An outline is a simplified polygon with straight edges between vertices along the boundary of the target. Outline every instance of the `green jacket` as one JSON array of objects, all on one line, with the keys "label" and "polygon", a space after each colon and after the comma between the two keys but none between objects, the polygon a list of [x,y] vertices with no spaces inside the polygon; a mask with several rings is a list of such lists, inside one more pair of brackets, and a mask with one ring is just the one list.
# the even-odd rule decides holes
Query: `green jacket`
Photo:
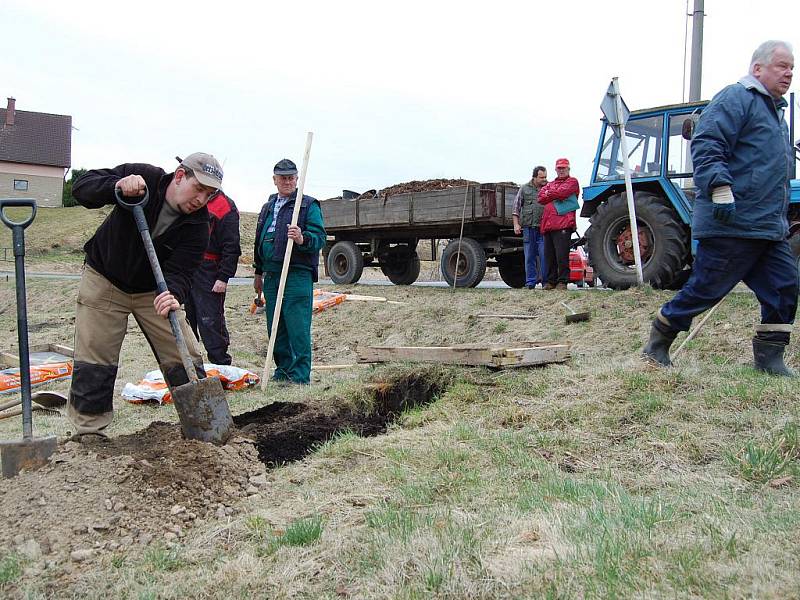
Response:
[{"label": "green jacket", "polygon": [[520,210],[520,224],[524,227],[533,227],[538,228],[541,222],[544,206],[538,203],[538,190],[529,183],[521,185],[520,191],[522,196],[522,200]]}]

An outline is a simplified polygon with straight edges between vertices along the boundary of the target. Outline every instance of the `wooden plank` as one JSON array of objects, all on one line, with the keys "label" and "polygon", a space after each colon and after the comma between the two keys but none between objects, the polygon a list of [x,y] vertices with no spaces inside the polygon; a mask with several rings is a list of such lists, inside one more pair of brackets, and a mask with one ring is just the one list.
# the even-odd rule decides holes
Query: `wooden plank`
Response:
[{"label": "wooden plank", "polygon": [[515,367],[532,366],[566,361],[570,358],[569,345],[563,344],[528,348],[518,348],[506,349],[502,354],[495,356],[495,366],[500,367]]},{"label": "wooden plank", "polygon": [[[66,345],[58,344],[42,343],[38,344],[29,345],[29,355],[40,352],[55,352],[70,357],[74,356],[74,349]],[[18,349],[17,350],[5,351],[0,352],[0,365],[12,367],[16,367],[20,365]]]},{"label": "wooden plank", "polygon": [[394,362],[407,361],[476,366],[493,365],[493,351],[488,348],[424,347],[387,347],[372,346],[355,349],[359,362]]},{"label": "wooden plank", "polygon": [[311,370],[316,372],[323,371],[329,371],[342,370],[357,367],[363,367],[367,366],[366,364],[354,363],[349,364],[332,364],[312,365]]},{"label": "wooden plank", "polygon": [[475,318],[491,318],[514,319],[533,319],[540,318],[536,315],[510,314],[477,314]]},{"label": "wooden plank", "polygon": [[335,227],[356,226],[356,201],[338,198],[325,200],[320,202],[320,206],[323,214],[323,219],[326,227]]}]

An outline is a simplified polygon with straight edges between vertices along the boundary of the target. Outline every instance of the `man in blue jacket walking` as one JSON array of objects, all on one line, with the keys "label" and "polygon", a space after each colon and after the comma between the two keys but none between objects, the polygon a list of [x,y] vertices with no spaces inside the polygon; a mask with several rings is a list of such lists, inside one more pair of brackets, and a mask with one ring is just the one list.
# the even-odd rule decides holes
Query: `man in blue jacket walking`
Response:
[{"label": "man in blue jacket walking", "polygon": [[784,113],[787,102],[783,97],[792,82],[794,62],[791,45],[775,40],[763,43],[753,54],[749,74],[717,94],[701,115],[691,145],[697,196],[694,205],[692,235],[699,242],[692,274],[683,288],[673,299],[662,306],[652,324],[650,338],[642,352],[645,357],[664,366],[670,366],[669,349],[678,332],[688,330],[694,317],[715,305],[741,281],[753,290],[761,305],[761,323],[756,326],[753,347],[755,369],[776,375],[795,376],[784,364],[784,351],[788,344],[797,306],[798,278],[796,263],[787,241],[788,232],[787,209],[793,155]]}]

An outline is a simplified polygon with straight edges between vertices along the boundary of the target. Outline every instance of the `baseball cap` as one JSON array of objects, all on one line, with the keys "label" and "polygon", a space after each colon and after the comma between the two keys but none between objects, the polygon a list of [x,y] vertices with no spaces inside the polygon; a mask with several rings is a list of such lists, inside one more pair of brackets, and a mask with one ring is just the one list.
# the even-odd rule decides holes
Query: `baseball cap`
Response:
[{"label": "baseball cap", "polygon": [[569,160],[565,158],[560,158],[556,160],[555,167],[558,168],[565,167],[569,168],[570,166]]},{"label": "baseball cap", "polygon": [[179,162],[181,166],[192,170],[197,180],[203,185],[217,189],[222,188],[223,170],[216,158],[209,154],[199,152],[191,154]]},{"label": "baseball cap", "polygon": [[297,168],[294,162],[288,159],[281,159],[274,167],[273,173],[276,175],[282,175],[286,176],[299,174]]}]

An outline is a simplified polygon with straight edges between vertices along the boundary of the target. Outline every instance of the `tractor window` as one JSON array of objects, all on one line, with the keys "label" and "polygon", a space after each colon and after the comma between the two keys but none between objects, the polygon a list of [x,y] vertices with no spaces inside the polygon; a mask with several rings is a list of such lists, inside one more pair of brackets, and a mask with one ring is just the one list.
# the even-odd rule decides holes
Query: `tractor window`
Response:
[{"label": "tractor window", "polygon": [[[656,116],[629,120],[626,126],[626,139],[631,177],[652,177],[661,175],[663,116]],[[620,140],[615,136],[612,127],[606,127],[605,137],[600,154],[596,180],[601,181],[624,179],[624,171]]]},{"label": "tractor window", "polygon": [[683,137],[684,122],[693,118],[691,115],[683,114],[669,116],[669,123],[668,155],[667,166],[667,176],[671,178],[684,178],[691,175],[693,170],[690,153],[690,142]]}]

